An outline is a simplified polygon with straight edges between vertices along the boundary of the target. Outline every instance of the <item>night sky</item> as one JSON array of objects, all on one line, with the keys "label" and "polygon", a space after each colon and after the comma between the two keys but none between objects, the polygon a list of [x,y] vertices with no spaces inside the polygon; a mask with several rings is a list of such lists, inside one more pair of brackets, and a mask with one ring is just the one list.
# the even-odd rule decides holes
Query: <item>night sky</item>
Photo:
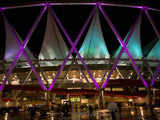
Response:
[{"label": "night sky", "polygon": [[[88,17],[93,7],[94,6],[54,6],[53,8],[69,34],[73,41],[75,40],[83,25],[85,21]],[[42,8],[43,7],[33,7],[31,8],[21,8],[9,10],[6,10],[5,13],[10,23],[14,26],[21,37],[24,40],[28,32],[34,21],[39,14],[39,13]],[[119,33],[123,39],[124,38],[135,21],[140,11],[139,9],[124,8],[116,7],[104,7],[104,9],[108,14],[113,23],[119,32]],[[147,54],[146,46],[150,50],[151,49],[157,40],[158,40],[154,31],[146,16],[143,14],[142,18],[141,29],[141,40],[142,48],[144,53]],[[42,43],[44,35],[47,18],[47,12],[46,12],[40,22],[38,26],[32,36],[28,45],[29,48],[35,56],[38,56]],[[118,42],[116,38],[105,20],[102,14],[100,14],[101,25],[105,41],[110,54],[113,54],[120,44]],[[1,38],[0,50],[1,54],[0,58],[1,57],[2,58],[4,51],[5,42],[5,37],[4,26],[2,16],[0,16],[0,26],[3,26],[0,28]],[[160,13],[149,11],[149,12],[160,31],[160,22],[157,21],[160,19]],[[78,42],[77,48],[79,49],[83,42],[85,36],[89,27],[90,26],[88,26],[81,38],[79,44]],[[61,30],[61,32],[66,43],[69,49],[70,48],[71,48],[64,35]],[[147,46],[152,43],[151,47]]]}]

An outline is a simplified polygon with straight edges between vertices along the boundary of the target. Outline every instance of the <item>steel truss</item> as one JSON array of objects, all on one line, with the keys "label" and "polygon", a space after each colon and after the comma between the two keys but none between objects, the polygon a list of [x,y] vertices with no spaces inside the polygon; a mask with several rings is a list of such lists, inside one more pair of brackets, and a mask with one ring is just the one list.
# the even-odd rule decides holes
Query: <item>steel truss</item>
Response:
[{"label": "steel truss", "polygon": [[[69,56],[74,52],[76,53],[80,61],[92,80],[97,89],[104,89],[107,85],[110,78],[117,66],[119,61],[121,60],[120,58],[123,52],[123,51],[128,55],[129,59],[130,60],[135,71],[136,71],[143,83],[146,88],[151,87],[153,87],[154,83],[158,76],[160,69],[160,64],[159,64],[157,69],[154,75],[153,74],[153,79],[151,83],[147,83],[139,68],[137,66],[136,61],[138,60],[134,60],[127,48],[127,44],[131,37],[135,29],[135,25],[142,15],[143,12],[146,15],[159,39],[160,39],[160,33],[159,33],[157,28],[148,12],[150,10],[156,11],[159,12],[160,10],[144,6],[129,5],[117,4],[104,3],[100,2],[92,3],[59,3],[45,2],[47,3],[30,4],[19,6],[14,6],[2,7],[1,6],[0,11],[5,20],[9,26],[11,31],[15,38],[15,39],[18,43],[19,49],[19,53],[18,51],[17,55],[11,64],[0,86],[0,90],[2,90],[5,85],[6,81],[14,68],[17,62],[22,54],[24,55],[27,62],[30,66],[32,70],[39,82],[43,90],[47,90],[51,91],[58,77],[63,70],[66,65],[67,61],[69,60]],[[60,27],[65,36],[72,47],[64,60],[62,60],[62,63],[55,77],[49,87],[49,88],[46,87],[42,81],[40,76],[36,70],[35,67],[30,59],[27,55],[25,49],[28,43],[31,36],[35,30],[40,20],[46,11],[47,9],[51,12],[53,17],[56,21]],[[89,22],[97,9],[98,9],[103,16],[115,35],[115,36],[119,42],[122,47],[121,51],[118,56],[117,59],[113,60],[113,65],[105,81],[102,86],[99,86],[88,67],[89,66],[86,61],[86,60],[82,58],[77,49],[76,46],[78,43]],[[90,5],[94,6],[88,18],[82,28],[80,32],[75,40],[75,42],[73,42],[68,33],[61,22],[51,6],[55,6],[57,5],[69,5],[67,6],[74,5]],[[27,7],[35,7],[37,6],[42,6],[43,8],[34,23],[25,39],[23,43],[21,44],[19,39],[14,30],[12,25],[10,24],[9,23],[5,15],[4,11],[8,9],[22,8]],[[104,5],[105,6],[126,7],[132,8],[141,9],[141,10],[138,17],[133,26],[130,33],[127,38],[126,42],[124,42],[119,34],[119,31],[117,30],[107,14],[107,12],[103,10]],[[155,61],[159,63],[159,60]],[[44,60],[47,61],[51,61],[49,60]],[[106,59],[103,60],[107,61]],[[42,60],[37,60],[40,61]],[[141,60],[144,61],[146,60]]]}]

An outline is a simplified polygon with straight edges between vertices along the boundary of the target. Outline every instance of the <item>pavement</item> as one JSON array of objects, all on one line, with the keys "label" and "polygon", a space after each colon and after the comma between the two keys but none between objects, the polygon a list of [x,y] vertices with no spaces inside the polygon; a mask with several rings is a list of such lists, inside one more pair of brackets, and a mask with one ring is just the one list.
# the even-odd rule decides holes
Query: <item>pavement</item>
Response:
[{"label": "pavement", "polygon": [[[101,112],[103,113],[97,112],[93,112],[92,116],[91,114],[90,116],[88,112],[70,112],[68,116],[64,116],[63,113],[58,113],[48,112],[47,116],[43,117],[40,117],[40,113],[37,112],[35,116],[34,115],[34,119],[31,119],[30,114],[29,112],[17,112],[11,111],[13,112],[3,114],[3,116],[1,113],[0,118],[0,120],[112,120],[111,115],[109,112]],[[120,119],[119,114],[120,116],[119,112],[116,112],[116,117],[117,119],[116,120],[154,120],[152,119],[145,119],[140,117],[140,116],[137,117],[133,116],[135,117],[128,116],[128,115],[127,111],[123,111],[121,119]],[[158,117],[158,120],[160,120],[160,117]]]}]

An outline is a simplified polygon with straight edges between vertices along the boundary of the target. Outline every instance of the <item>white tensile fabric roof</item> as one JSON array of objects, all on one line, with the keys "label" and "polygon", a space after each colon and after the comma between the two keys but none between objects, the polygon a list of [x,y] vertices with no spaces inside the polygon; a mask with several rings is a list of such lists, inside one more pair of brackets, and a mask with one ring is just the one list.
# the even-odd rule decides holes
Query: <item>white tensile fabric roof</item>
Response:
[{"label": "white tensile fabric roof", "polygon": [[[61,35],[60,31],[59,31],[55,21],[54,20],[50,12],[51,11],[48,11],[47,22],[46,29],[43,42],[42,45],[42,47],[39,55],[39,59],[63,59],[67,56],[68,50],[68,49]],[[48,66],[52,66],[54,64],[51,62],[46,62],[47,67]]]}]

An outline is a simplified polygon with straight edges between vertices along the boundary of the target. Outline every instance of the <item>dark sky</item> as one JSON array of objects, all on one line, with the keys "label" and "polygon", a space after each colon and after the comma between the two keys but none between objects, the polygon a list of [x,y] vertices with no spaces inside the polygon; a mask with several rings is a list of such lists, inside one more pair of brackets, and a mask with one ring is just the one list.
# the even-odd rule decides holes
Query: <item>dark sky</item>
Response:
[{"label": "dark sky", "polygon": [[[74,41],[83,25],[93,7],[94,6],[54,6],[53,8],[69,34],[71,37],[73,41]],[[42,8],[43,7],[34,7],[30,8],[22,8],[6,10],[5,13],[7,17],[11,24],[15,27],[17,31],[23,39],[25,38],[29,30],[33,23],[33,22],[39,13]],[[125,37],[131,27],[134,23],[140,11],[139,9],[124,8],[116,7],[104,7],[104,9],[108,14],[110,18],[122,37],[123,38]],[[40,54],[39,53],[44,34],[46,24],[47,16],[47,12],[46,12],[41,20],[30,41],[28,44],[29,49],[36,55]],[[156,36],[151,25],[144,14],[143,13],[141,28],[141,37],[142,47],[144,50],[147,45],[151,43],[151,41],[156,40]],[[106,44],[111,54],[118,48],[119,44],[110,28],[106,22],[102,14],[100,14],[100,17],[102,29]],[[149,11],[150,15],[153,17],[154,21],[159,29],[160,29],[160,22],[157,21],[160,19],[160,12],[155,12]],[[10,5],[22,3],[23,2],[17,2],[18,0],[6,0],[0,5]],[[79,44],[77,46],[78,50],[79,49],[87,32],[88,26],[80,40]],[[5,37],[1,37],[4,39],[1,41],[2,50],[0,50],[1,53],[4,52],[4,41]],[[4,29],[0,28],[1,35],[5,36],[4,31]],[[156,4],[149,4],[152,2],[147,1],[145,4],[152,6]],[[63,36],[65,41],[69,48],[70,48],[70,46],[62,33]],[[3,21],[1,18],[0,25],[3,26]],[[144,4],[143,2],[142,0],[140,4]]]},{"label": "dark sky", "polygon": [[47,1],[56,2],[74,2],[72,1],[77,2],[88,2],[101,1],[113,3],[118,3],[127,4],[131,4],[144,5],[156,8],[159,8],[160,7],[159,5],[159,1],[157,0],[1,0],[0,2],[0,6],[4,6],[11,5],[11,6],[13,5],[17,5],[26,3],[30,3],[33,2],[31,3],[40,2],[38,1],[43,2]]},{"label": "dark sky", "polygon": [[109,3],[115,3],[122,4],[133,5],[137,5],[148,6],[154,8],[160,9],[159,2],[158,0],[1,0],[0,2],[0,6],[12,6],[21,5],[33,3],[47,2],[45,1],[52,2],[93,2],[97,1]]}]

